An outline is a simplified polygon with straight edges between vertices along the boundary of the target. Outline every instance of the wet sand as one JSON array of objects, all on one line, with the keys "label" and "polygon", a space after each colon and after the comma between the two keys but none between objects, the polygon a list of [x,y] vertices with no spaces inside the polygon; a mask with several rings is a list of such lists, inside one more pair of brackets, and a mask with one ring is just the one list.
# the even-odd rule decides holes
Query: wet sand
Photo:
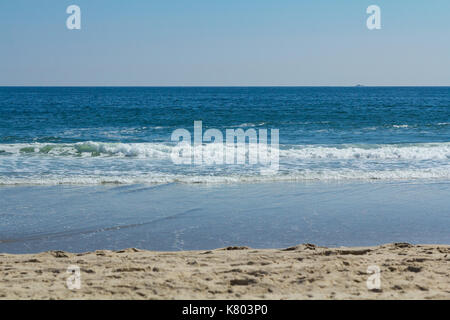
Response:
[{"label": "wet sand", "polygon": [[[0,299],[450,299],[450,245],[411,245],[404,242],[373,247],[343,248],[327,248],[306,244],[284,249],[253,249],[245,247],[231,247],[207,251],[160,252],[131,249],[116,251],[101,250],[93,252],[75,254],[61,251],[55,251],[22,255],[0,254]],[[369,290],[365,281],[371,276],[367,271],[368,266],[379,266],[381,288]],[[69,285],[76,285],[75,276],[66,271],[71,264],[79,267],[81,288],[69,290],[67,281],[69,277]]]}]

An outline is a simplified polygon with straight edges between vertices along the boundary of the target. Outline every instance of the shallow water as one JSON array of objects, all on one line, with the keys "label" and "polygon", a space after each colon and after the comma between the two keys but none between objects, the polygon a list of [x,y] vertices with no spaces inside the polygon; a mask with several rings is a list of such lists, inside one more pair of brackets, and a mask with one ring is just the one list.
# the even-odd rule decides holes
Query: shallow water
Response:
[{"label": "shallow water", "polygon": [[441,182],[423,183],[398,182],[348,183],[316,183],[279,183],[199,185],[173,184],[155,186],[137,185],[115,186],[62,186],[0,187],[0,196],[2,200],[0,234],[0,252],[19,253],[37,252],[51,249],[78,252],[102,249],[119,249],[131,247],[153,250],[201,250],[234,245],[244,245],[256,248],[279,248],[307,242],[327,246],[358,246],[375,245],[391,242],[432,243],[450,244],[450,203],[448,199],[450,184]]}]

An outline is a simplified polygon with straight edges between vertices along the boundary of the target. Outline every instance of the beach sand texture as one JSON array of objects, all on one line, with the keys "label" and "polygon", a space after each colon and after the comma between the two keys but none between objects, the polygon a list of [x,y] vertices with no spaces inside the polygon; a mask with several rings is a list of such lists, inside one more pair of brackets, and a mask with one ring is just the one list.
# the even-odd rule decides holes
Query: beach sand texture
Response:
[{"label": "beach sand texture", "polygon": [[[20,255],[0,254],[0,299],[450,299],[450,245],[411,245],[404,242],[373,247],[343,248],[329,248],[306,244],[284,249],[253,249],[245,247],[231,247],[207,251],[160,252],[131,249],[116,251],[103,250],[77,254],[59,251]],[[366,283],[368,277],[367,268],[373,265],[379,266],[381,285],[380,290],[368,290]],[[69,265],[77,265],[80,269],[81,289],[68,290],[67,280],[72,275],[66,271]]]}]

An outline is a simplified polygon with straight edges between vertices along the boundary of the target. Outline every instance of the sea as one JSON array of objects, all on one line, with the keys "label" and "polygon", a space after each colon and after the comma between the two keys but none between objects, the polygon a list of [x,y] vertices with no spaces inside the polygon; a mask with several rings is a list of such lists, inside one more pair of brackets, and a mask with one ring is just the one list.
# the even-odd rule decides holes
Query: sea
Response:
[{"label": "sea", "polygon": [[[279,248],[305,243],[327,246],[366,246],[397,242],[450,244],[450,87],[359,87],[0,87],[0,253],[27,253],[55,250],[78,252],[106,249],[115,250],[130,247],[159,251],[202,250],[241,245],[256,248]],[[173,156],[181,142],[172,137],[179,128],[192,134],[190,144],[194,139],[194,123],[201,121],[203,134],[210,128],[225,135],[229,129],[259,134],[264,131],[278,133],[277,145],[267,144],[278,155],[277,170],[263,171],[264,164],[244,163],[175,163]],[[247,161],[258,143],[249,139],[243,142]],[[200,146],[207,150],[213,145],[207,138]]]}]

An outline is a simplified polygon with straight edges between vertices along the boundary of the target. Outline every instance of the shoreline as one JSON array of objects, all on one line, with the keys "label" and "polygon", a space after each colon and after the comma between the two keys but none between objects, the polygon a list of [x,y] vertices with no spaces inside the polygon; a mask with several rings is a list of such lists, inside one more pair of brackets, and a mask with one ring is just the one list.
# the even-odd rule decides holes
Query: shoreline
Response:
[{"label": "shoreline", "polygon": [[[0,254],[0,299],[276,299],[450,299],[450,245],[413,245],[405,243],[394,243],[371,247],[347,247],[329,248],[306,244],[283,249],[253,249],[246,247],[230,247],[211,250],[166,252],[140,250],[134,248],[116,251],[104,250],[82,253],[72,253],[61,251],[51,251],[33,254]],[[377,266],[380,270],[380,289],[367,289],[366,281],[371,276],[366,269],[370,266]],[[79,268],[81,289],[69,290],[67,279],[74,276],[66,271],[69,266]]]}]

